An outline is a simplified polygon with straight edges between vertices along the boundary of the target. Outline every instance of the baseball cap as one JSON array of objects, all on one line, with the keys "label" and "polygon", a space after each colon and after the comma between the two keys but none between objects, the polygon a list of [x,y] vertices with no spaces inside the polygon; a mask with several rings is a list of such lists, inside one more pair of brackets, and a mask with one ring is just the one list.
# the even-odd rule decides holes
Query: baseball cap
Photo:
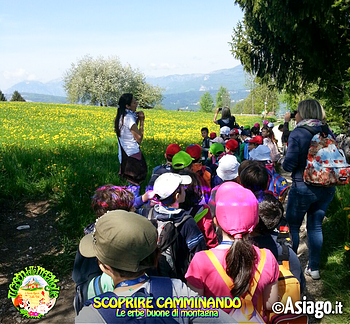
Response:
[{"label": "baseball cap", "polygon": [[220,135],[227,135],[227,137],[230,133],[230,127],[226,126],[224,126],[220,128]]},{"label": "baseball cap", "polygon": [[89,258],[96,257],[103,263],[110,266],[121,270],[135,272],[149,268],[153,266],[153,261],[148,258],[157,248],[157,231],[153,224],[146,218],[135,213],[122,210],[113,210],[100,217],[96,221],[94,232],[83,237],[79,245],[79,250],[82,255]]},{"label": "baseball cap", "polygon": [[187,153],[195,160],[197,160],[201,158],[201,150],[202,150],[200,145],[196,144],[192,144],[186,148],[186,153]]},{"label": "baseball cap", "polygon": [[220,143],[214,143],[210,146],[209,151],[210,153],[216,156],[217,156],[224,152],[224,146]]},{"label": "baseball cap", "polygon": [[167,172],[160,175],[156,180],[154,184],[153,191],[153,192],[159,196],[161,200],[165,199],[172,195],[175,191],[181,184],[186,185],[191,184],[192,180],[192,178],[188,175],[181,175]]},{"label": "baseball cap", "polygon": [[215,136],[217,136],[215,132],[211,132],[209,137],[211,138],[209,139],[213,139],[217,137]]},{"label": "baseball cap", "polygon": [[181,149],[179,145],[175,143],[173,143],[169,145],[168,146],[165,153],[167,158],[167,159],[171,161],[173,156],[180,151],[181,151]]},{"label": "baseball cap", "polygon": [[235,128],[231,130],[230,129],[229,135],[239,134],[239,130]]},{"label": "baseball cap", "polygon": [[270,122],[266,125],[270,128],[273,128],[274,127],[274,123]]},{"label": "baseball cap", "polygon": [[254,137],[247,142],[250,143],[255,143],[261,145],[263,144],[263,140],[262,136],[258,135]]},{"label": "baseball cap", "polygon": [[258,147],[250,151],[249,156],[251,160],[260,161],[266,161],[271,160],[270,152],[271,154],[270,148],[265,145],[259,145]]},{"label": "baseball cap", "polygon": [[224,156],[219,160],[219,165],[216,171],[218,176],[224,181],[236,179],[238,175],[238,170],[239,164],[236,157],[232,155],[228,154]]},{"label": "baseball cap", "polygon": [[235,139],[232,139],[228,140],[225,146],[227,148],[231,151],[235,151],[238,147],[239,146],[237,141]]},{"label": "baseball cap", "polygon": [[260,130],[260,124],[259,123],[255,123],[254,126],[255,127],[259,128]]},{"label": "baseball cap", "polygon": [[213,139],[212,142],[213,143],[218,143],[224,145],[225,143],[224,139],[221,137],[217,137]]},{"label": "baseball cap", "polygon": [[174,155],[172,159],[172,165],[174,169],[182,169],[188,166],[193,162],[193,158],[187,153],[183,151],[180,151]]},{"label": "baseball cap", "polygon": [[215,198],[216,206],[216,214],[217,220],[221,228],[227,233],[234,236],[236,238],[240,238],[242,234],[251,233],[257,224],[259,219],[258,214],[258,201],[252,191],[234,182],[229,181],[224,183],[218,187]]}]

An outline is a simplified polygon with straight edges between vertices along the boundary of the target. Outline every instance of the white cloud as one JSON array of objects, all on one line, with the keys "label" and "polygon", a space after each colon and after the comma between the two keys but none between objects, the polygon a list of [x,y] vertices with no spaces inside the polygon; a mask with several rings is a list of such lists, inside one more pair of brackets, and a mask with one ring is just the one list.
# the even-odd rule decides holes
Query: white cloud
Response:
[{"label": "white cloud", "polygon": [[17,80],[19,79],[24,80],[22,79],[29,80],[36,80],[36,76],[35,74],[31,74],[24,69],[22,68],[18,68],[20,69],[10,70],[6,70],[2,72],[3,77],[7,80]]}]

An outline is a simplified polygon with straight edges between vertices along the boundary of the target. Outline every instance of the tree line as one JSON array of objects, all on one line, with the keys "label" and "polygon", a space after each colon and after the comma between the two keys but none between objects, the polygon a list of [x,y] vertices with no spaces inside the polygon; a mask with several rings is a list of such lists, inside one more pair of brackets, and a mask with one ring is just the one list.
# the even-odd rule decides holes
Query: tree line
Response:
[{"label": "tree line", "polygon": [[[12,96],[10,101],[20,101],[24,102],[26,101],[21,95],[18,91],[14,91],[13,95]],[[6,97],[5,96],[1,90],[0,91],[0,101],[7,101]]]}]

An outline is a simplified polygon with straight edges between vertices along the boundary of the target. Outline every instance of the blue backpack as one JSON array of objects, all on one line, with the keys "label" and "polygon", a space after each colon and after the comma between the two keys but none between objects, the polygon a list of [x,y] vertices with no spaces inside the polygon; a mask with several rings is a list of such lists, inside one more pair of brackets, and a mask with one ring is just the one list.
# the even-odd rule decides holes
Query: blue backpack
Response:
[{"label": "blue backpack", "polygon": [[269,178],[268,191],[270,191],[279,201],[283,202],[285,199],[287,195],[289,188],[289,186],[286,179],[280,175],[272,168],[273,169],[266,168],[269,174]]},{"label": "blue backpack", "polygon": [[[116,308],[105,308],[101,307],[99,308],[95,308],[103,318],[106,323],[121,323],[154,324],[162,324],[167,323],[172,324],[176,324],[178,323],[174,318],[170,317],[130,317],[126,315],[124,317],[116,317]],[[153,310],[161,310],[157,306],[155,300],[160,297],[166,298],[167,297],[172,297],[172,282],[170,278],[166,277],[158,277],[150,276],[150,293],[148,294],[144,288],[140,289],[134,293],[131,297],[153,297]],[[118,296],[113,292],[107,292],[97,296],[102,298],[106,297],[110,298]],[[127,308],[126,308],[124,303],[122,308],[118,308],[119,312],[124,311],[127,315],[128,311],[136,310],[137,309]],[[83,306],[88,306],[94,303],[94,298],[88,300]],[[162,310],[168,310],[167,308]],[[171,315],[172,308],[170,312]]]}]

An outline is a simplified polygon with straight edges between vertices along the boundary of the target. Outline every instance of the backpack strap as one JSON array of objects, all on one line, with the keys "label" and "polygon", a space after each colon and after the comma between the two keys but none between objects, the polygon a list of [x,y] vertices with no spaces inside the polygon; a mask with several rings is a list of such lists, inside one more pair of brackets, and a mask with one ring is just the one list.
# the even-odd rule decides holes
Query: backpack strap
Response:
[{"label": "backpack strap", "polygon": [[173,295],[173,288],[171,279],[167,277],[151,276],[150,279],[150,291],[154,298],[154,299],[158,299],[160,297],[172,297]]},{"label": "backpack strap", "polygon": [[[242,312],[247,319],[249,321],[254,311],[254,307],[252,301],[253,296],[257,287],[261,274],[265,264],[266,258],[266,252],[264,249],[260,249],[261,254],[259,263],[256,271],[253,278],[250,283],[248,291],[245,297],[241,299],[242,304],[241,309],[242,307]],[[230,290],[233,288],[233,284],[232,279],[227,274],[225,270],[215,255],[211,250],[205,251],[205,252],[224,281]],[[247,308],[247,314],[245,311]]]},{"label": "backpack strap", "polygon": [[210,208],[205,208],[204,210],[194,216],[194,219],[197,224],[207,213],[208,213],[209,209]]},{"label": "backpack strap", "polygon": [[103,291],[101,283],[101,275],[98,276],[93,279],[93,287],[95,295],[96,296],[100,295],[102,292]]}]

